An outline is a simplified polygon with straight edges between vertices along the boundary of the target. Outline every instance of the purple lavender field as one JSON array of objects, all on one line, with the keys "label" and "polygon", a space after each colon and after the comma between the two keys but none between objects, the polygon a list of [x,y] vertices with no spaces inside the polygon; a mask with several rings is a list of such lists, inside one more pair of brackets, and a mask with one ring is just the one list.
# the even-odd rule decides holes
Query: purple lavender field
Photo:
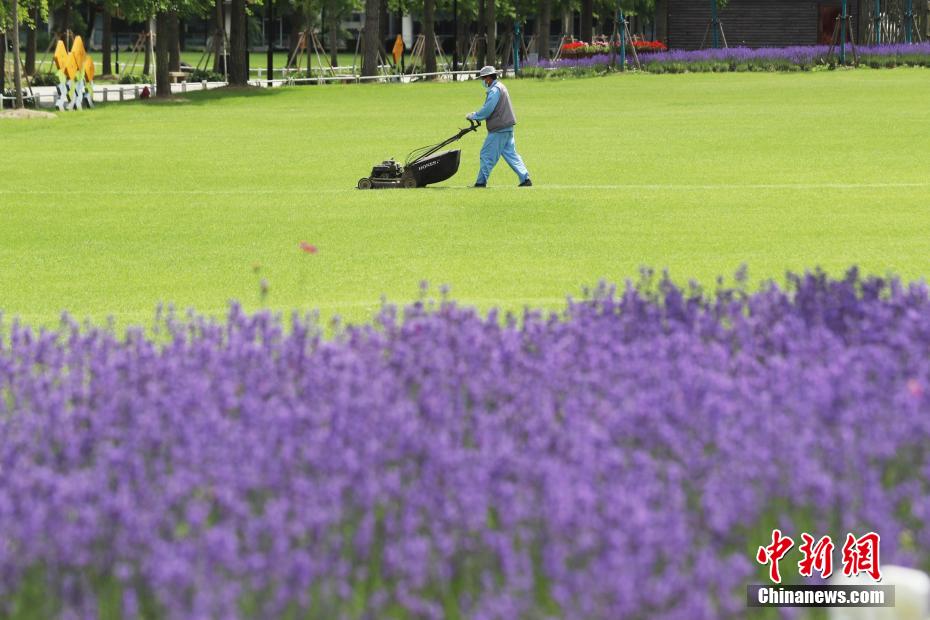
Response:
[{"label": "purple lavender field", "polygon": [[769,543],[772,527],[841,539],[846,531],[881,533],[883,562],[930,568],[930,493],[930,294],[925,286],[864,277],[853,271],[839,281],[814,272],[748,293],[742,281],[707,292],[651,277],[617,291],[602,285],[558,315],[485,316],[446,300],[383,310],[371,326],[341,327],[325,339],[311,318],[246,315],[233,306],[225,323],[162,316],[155,336],[132,330],[123,337],[65,320],[58,332],[37,332],[7,320],[0,337],[0,615],[18,617],[603,619],[608,618],[713,619],[745,617],[745,583],[763,581],[767,570],[753,561],[757,546]]},{"label": "purple lavender field", "polygon": [[[817,66],[826,65],[829,58],[829,46],[797,46],[778,48],[758,48],[736,47],[721,49],[683,50],[641,54],[640,59],[643,69],[652,72],[777,70],[808,70]],[[876,68],[903,65],[930,66],[930,41],[914,44],[889,44],[856,47],[862,64]],[[542,60],[531,66],[546,69],[559,69],[582,70],[608,66],[612,60],[610,55],[604,54],[586,58],[566,58],[553,61]],[[853,47],[847,46],[848,62],[853,60]],[[633,67],[633,58],[628,54],[627,65]],[[835,56],[839,49],[834,49]]]}]

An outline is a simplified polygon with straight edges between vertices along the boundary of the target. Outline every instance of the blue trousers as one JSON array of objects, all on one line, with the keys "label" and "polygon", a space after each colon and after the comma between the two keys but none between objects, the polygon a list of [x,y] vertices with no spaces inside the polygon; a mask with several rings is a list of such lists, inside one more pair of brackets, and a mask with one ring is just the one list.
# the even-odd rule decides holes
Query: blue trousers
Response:
[{"label": "blue trousers", "polygon": [[476,184],[486,184],[489,176],[498,161],[502,157],[518,176],[521,183],[530,176],[522,159],[515,149],[514,133],[512,128],[488,133],[480,152],[480,165]]}]

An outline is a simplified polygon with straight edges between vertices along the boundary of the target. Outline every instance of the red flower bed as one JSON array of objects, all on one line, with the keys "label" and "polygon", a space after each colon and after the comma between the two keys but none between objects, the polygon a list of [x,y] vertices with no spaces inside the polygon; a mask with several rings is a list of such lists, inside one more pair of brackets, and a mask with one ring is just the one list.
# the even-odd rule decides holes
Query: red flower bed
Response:
[{"label": "red flower bed", "polygon": [[[611,47],[618,48],[618,42],[609,43],[606,41],[596,41],[590,44],[582,41],[573,41],[562,45],[561,52],[561,57],[572,58],[584,58],[602,54],[606,54],[610,53]],[[647,53],[668,51],[668,47],[660,41],[649,41],[634,39],[632,45],[638,53]]]},{"label": "red flower bed", "polygon": [[668,47],[661,41],[656,41],[634,40],[633,45],[637,51],[641,53],[658,52],[663,52],[668,51]]}]

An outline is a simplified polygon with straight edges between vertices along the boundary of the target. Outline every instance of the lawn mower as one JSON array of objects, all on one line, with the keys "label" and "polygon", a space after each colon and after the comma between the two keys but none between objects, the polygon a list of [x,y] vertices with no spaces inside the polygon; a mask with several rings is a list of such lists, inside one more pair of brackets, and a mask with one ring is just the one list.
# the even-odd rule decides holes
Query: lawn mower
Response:
[{"label": "lawn mower", "polygon": [[409,188],[423,187],[443,181],[453,176],[459,168],[461,150],[439,150],[460,139],[468,133],[475,131],[480,127],[481,122],[469,120],[470,126],[461,130],[455,135],[437,144],[419,148],[411,152],[402,166],[392,158],[373,167],[371,175],[360,179],[357,185],[358,189]]}]

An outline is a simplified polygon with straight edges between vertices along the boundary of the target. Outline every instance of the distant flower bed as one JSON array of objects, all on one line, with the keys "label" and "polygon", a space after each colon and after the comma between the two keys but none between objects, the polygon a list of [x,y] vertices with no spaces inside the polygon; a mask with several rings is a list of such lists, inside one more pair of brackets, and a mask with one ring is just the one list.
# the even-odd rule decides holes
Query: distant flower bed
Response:
[{"label": "distant flower bed", "polygon": [[789,277],[787,289],[768,284],[758,292],[719,284],[711,294],[650,277],[618,291],[601,286],[557,316],[528,311],[520,317],[483,316],[450,302],[384,309],[373,325],[341,329],[326,339],[311,319],[246,314],[234,306],[225,322],[163,317],[152,339],[139,330],[122,337],[64,320],[59,332],[0,324],[0,615],[6,618],[395,618],[744,619],[747,581],[764,582],[768,570],[753,559],[775,527],[842,540],[843,531],[879,532],[882,562],[930,567],[930,362],[930,298],[926,287],[861,277],[854,271],[839,281],[819,273]]},{"label": "distant flower bed", "polygon": [[661,41],[656,41],[634,40],[632,43],[633,47],[640,53],[652,53],[668,51],[668,47]]},{"label": "distant flower bed", "polygon": [[586,43],[579,41],[564,43],[561,48],[562,55],[566,57],[573,57],[582,55],[587,45]]},{"label": "distant flower bed", "polygon": [[[563,44],[561,50],[561,57],[570,59],[587,58],[610,53],[612,46],[615,50],[619,48],[619,42],[610,43],[606,41],[597,41],[590,43],[576,41]],[[631,44],[636,49],[638,53],[655,53],[669,50],[664,43],[657,41],[649,41],[634,39]]]},{"label": "distant flower bed", "polygon": [[[717,72],[744,71],[807,71],[820,67],[827,67],[829,63],[829,46],[799,46],[782,48],[752,48],[738,47],[689,51],[675,50],[658,50],[648,54],[641,54],[639,59],[644,71],[655,73]],[[544,77],[605,73],[613,62],[619,62],[619,57],[613,60],[606,45],[595,50],[587,45],[567,52],[563,49],[562,58],[556,61],[542,60],[525,68],[525,75]],[[915,44],[898,44],[858,47],[860,65],[875,68],[892,68],[900,66],[930,67],[930,42]],[[848,46],[846,52],[849,63],[853,58],[852,47]],[[634,68],[634,60],[628,53],[626,66]],[[839,51],[834,48],[834,63]]]}]

